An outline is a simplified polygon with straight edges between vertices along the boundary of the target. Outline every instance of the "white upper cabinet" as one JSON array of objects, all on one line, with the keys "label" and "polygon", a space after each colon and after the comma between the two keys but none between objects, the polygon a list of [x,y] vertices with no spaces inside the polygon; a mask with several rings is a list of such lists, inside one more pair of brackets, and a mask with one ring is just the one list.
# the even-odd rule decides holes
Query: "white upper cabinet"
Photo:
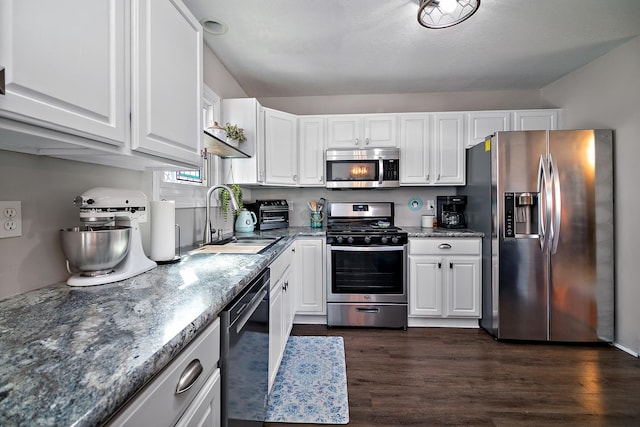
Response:
[{"label": "white upper cabinet", "polygon": [[461,113],[437,113],[433,115],[433,124],[432,128],[435,166],[434,171],[435,175],[434,185],[465,185],[465,163],[464,132],[464,115]]},{"label": "white upper cabinet", "polygon": [[521,110],[513,112],[513,130],[519,131],[522,130],[554,130],[561,129],[561,125],[560,121],[561,117],[560,110],[554,109],[545,109],[543,110]]},{"label": "white upper cabinet", "polygon": [[233,183],[249,185],[256,185],[264,183],[265,177],[264,147],[265,121],[264,109],[255,98],[240,98],[236,99],[223,99],[221,105],[222,123],[228,122],[244,129],[244,133],[247,139],[244,143],[240,144],[239,149],[247,154],[250,158],[230,159],[226,160],[223,182],[229,184]]},{"label": "white upper cabinet", "polygon": [[87,136],[118,146],[124,145],[129,129],[128,70],[128,3],[119,0],[105,1],[74,1],[58,2],[31,0],[1,0],[0,5],[0,65],[5,66],[6,94],[0,97],[0,116],[23,122],[78,135]]},{"label": "white upper cabinet", "polygon": [[301,186],[325,186],[324,170],[325,166],[324,161],[325,139],[325,119],[322,117],[308,117],[300,116],[298,120],[299,149],[298,164],[298,184]]},{"label": "white upper cabinet", "polygon": [[202,86],[202,27],[180,0],[133,0],[133,15],[132,72],[133,80],[132,149],[157,156],[181,161],[196,166],[201,165],[200,154],[202,143],[202,119],[201,108]]},{"label": "white upper cabinet", "polygon": [[400,181],[401,185],[426,185],[430,184],[433,176],[431,169],[431,159],[432,155],[430,135],[430,116],[427,114],[408,114],[400,116]]},{"label": "white upper cabinet", "polygon": [[271,109],[264,108],[265,122],[265,168],[266,178],[265,180],[267,184],[292,186],[297,184],[298,165],[297,152],[297,116]]},{"label": "white upper cabinet", "polygon": [[511,130],[511,111],[480,111],[478,112],[471,112],[467,114],[467,122],[466,126],[467,132],[467,147],[471,147],[479,143],[484,141],[486,137],[500,131],[507,131]]},{"label": "white upper cabinet", "polygon": [[327,117],[328,133],[327,148],[346,148],[357,149],[383,147],[397,147],[397,115],[373,114],[367,115],[339,115]]},{"label": "white upper cabinet", "polygon": [[400,170],[401,176],[400,185],[465,185],[464,116],[460,113],[438,113],[432,114],[424,113],[422,114],[404,114],[400,116],[400,153],[401,157]]},{"label": "white upper cabinet", "polygon": [[0,97],[0,132],[3,136],[0,147],[25,152],[135,169],[150,167],[196,167],[201,165],[201,130],[202,28],[180,0],[119,0],[54,2],[43,0],[3,0],[0,4],[0,64],[6,68],[6,94]]}]

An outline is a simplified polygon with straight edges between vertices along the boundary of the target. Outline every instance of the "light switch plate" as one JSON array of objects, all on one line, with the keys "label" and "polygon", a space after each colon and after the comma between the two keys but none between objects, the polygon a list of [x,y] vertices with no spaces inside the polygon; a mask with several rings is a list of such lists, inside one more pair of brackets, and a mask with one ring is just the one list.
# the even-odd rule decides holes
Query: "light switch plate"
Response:
[{"label": "light switch plate", "polygon": [[17,237],[22,235],[21,205],[21,201],[0,201],[0,238]]}]

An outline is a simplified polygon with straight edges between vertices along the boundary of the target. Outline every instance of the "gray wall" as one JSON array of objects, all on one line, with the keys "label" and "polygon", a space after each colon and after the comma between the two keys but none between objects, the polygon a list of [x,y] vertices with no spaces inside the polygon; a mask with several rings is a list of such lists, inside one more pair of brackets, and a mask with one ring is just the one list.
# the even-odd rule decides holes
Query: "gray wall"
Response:
[{"label": "gray wall", "polygon": [[65,260],[60,247],[59,229],[79,225],[78,210],[73,203],[73,198],[90,188],[100,186],[142,190],[149,195],[151,183],[148,173],[139,172],[41,156],[37,156],[0,150],[0,200],[14,200],[22,202],[22,236],[0,239],[0,298],[34,289],[66,279],[69,275],[65,267]]},{"label": "gray wall", "polygon": [[542,89],[541,94],[543,99],[563,109],[564,128],[610,128],[615,130],[615,180],[616,280],[616,341],[619,345],[640,354],[640,288],[639,284],[640,268],[638,261],[638,244],[640,240],[640,228],[637,223],[640,210],[640,198],[637,186],[640,181],[640,169],[637,164],[640,157],[640,85],[637,80],[640,69],[640,36]]}]

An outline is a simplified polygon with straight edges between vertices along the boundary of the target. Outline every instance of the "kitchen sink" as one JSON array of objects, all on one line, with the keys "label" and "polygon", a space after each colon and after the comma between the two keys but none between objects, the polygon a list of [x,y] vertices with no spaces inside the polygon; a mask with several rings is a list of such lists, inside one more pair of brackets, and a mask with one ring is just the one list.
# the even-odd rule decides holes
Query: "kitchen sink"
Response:
[{"label": "kitchen sink", "polygon": [[247,254],[259,254],[265,251],[282,238],[283,237],[260,237],[250,236],[244,237],[235,236],[228,238],[210,243],[190,252],[190,254],[205,253]]}]

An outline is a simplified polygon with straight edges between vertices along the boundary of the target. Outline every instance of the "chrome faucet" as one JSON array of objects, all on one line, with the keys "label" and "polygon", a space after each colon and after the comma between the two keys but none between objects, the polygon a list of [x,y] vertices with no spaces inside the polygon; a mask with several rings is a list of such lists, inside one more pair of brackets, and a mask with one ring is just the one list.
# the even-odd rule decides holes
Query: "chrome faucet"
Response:
[{"label": "chrome faucet", "polygon": [[217,185],[209,188],[207,192],[206,199],[206,204],[205,225],[204,232],[203,245],[210,244],[212,240],[212,236],[210,219],[211,197],[212,193],[217,189],[223,189],[229,192],[231,205],[234,212],[239,210],[239,205],[234,193],[228,186],[224,185]]}]

